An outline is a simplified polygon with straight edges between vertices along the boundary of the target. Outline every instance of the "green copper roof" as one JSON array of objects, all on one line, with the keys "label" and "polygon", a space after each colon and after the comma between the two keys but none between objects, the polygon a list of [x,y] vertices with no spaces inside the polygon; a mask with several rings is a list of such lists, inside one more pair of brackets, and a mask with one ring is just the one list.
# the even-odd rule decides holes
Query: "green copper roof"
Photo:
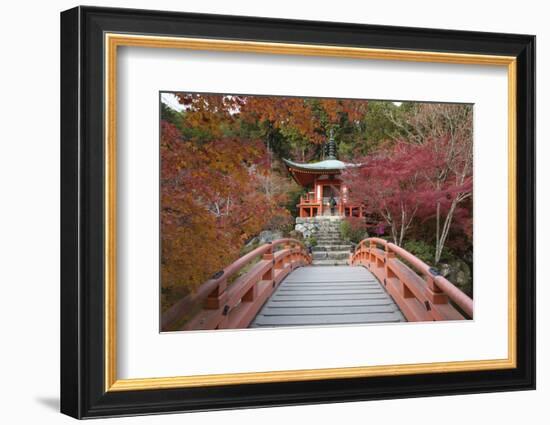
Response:
[{"label": "green copper roof", "polygon": [[348,168],[357,166],[357,164],[349,163],[345,163],[337,159],[336,156],[337,147],[334,138],[334,129],[331,129],[329,137],[329,141],[327,147],[328,155],[326,160],[313,163],[298,163],[287,159],[283,159],[284,163],[290,168],[301,170],[305,172],[321,172],[339,171]]},{"label": "green copper roof", "polygon": [[339,160],[334,159],[330,159],[318,162],[312,163],[297,163],[287,159],[283,159],[286,165],[290,167],[299,169],[315,171],[321,171],[342,170],[351,164],[347,164]]}]

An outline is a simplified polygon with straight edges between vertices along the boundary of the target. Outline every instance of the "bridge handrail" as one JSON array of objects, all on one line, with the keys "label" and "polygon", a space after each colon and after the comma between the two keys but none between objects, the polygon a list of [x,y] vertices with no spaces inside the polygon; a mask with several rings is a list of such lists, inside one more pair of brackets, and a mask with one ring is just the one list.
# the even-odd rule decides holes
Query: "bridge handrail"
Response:
[{"label": "bridge handrail", "polygon": [[202,284],[195,290],[179,301],[166,311],[162,316],[161,328],[164,329],[180,317],[183,312],[190,311],[196,306],[205,301],[213,293],[217,291],[221,292],[225,291],[225,286],[230,278],[234,276],[252,261],[259,256],[267,254],[273,254],[275,248],[281,245],[293,245],[301,248],[305,253],[305,248],[302,242],[298,240],[290,238],[282,238],[264,244],[239,258]]},{"label": "bridge handrail", "polygon": [[452,283],[443,276],[439,274],[437,270],[431,267],[415,256],[411,253],[395,244],[387,241],[381,238],[371,237],[363,240],[358,244],[352,257],[358,253],[363,249],[365,249],[365,245],[373,243],[377,245],[383,246],[386,252],[392,252],[399,257],[403,259],[415,269],[423,275],[433,281],[436,286],[464,311],[469,317],[473,317],[473,300]]}]

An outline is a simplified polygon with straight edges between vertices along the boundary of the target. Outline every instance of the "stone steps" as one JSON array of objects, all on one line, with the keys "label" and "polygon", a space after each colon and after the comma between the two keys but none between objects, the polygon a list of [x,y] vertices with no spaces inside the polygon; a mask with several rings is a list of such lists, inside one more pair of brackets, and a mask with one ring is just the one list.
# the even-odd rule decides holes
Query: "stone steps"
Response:
[{"label": "stone steps", "polygon": [[316,239],[318,245],[332,245],[339,244],[343,243],[341,239],[336,237],[333,237],[329,238],[315,238],[315,241]]},{"label": "stone steps", "polygon": [[321,251],[343,251],[347,250],[349,253],[350,247],[350,245],[346,244],[317,244],[316,246],[312,247],[312,251],[314,252]]},{"label": "stone steps", "polygon": [[296,230],[302,232],[306,231],[305,237],[313,237],[317,244],[312,248],[313,266],[338,266],[347,265],[350,253],[350,245],[341,239],[340,230],[341,218],[333,217],[317,217],[313,218],[296,218]]},{"label": "stone steps", "polygon": [[319,251],[313,252],[313,260],[321,260],[325,259],[332,260],[344,260],[349,258],[349,254],[350,254],[349,250],[347,251]]},{"label": "stone steps", "polygon": [[329,266],[344,265],[348,265],[348,260],[331,260],[325,259],[323,260],[315,260],[312,262],[312,266]]}]

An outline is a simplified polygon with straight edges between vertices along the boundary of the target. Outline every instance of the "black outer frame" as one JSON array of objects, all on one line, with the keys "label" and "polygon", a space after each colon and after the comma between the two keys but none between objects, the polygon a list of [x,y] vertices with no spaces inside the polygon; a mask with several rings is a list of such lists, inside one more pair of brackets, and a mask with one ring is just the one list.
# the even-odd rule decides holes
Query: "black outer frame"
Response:
[{"label": "black outer frame", "polygon": [[[77,418],[84,418],[141,414],[335,402],[535,389],[535,36],[351,24],[107,8],[78,7],[61,13],[61,412]],[[504,370],[277,383],[249,384],[196,388],[115,392],[104,392],[104,146],[104,69],[103,32],[113,32],[294,43],[515,56],[517,62],[517,369]]]}]

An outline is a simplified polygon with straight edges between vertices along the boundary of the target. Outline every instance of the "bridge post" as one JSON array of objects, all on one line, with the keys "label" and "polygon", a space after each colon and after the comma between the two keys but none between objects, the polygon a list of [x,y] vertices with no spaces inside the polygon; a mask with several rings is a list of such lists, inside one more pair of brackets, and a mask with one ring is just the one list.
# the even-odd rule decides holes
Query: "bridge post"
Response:
[{"label": "bridge post", "polygon": [[[292,257],[290,256],[286,256],[283,260],[283,267],[285,267],[289,264],[292,264]],[[287,250],[292,248],[291,244],[289,243],[285,243],[283,247],[284,250]]]},{"label": "bridge post", "polygon": [[368,260],[367,260],[369,264],[374,263],[376,262],[376,258],[374,254],[375,250],[376,250],[377,246],[376,242],[372,241],[370,241],[369,244],[368,256]]},{"label": "bridge post", "polygon": [[262,280],[269,281],[273,281],[274,277],[274,268],[275,266],[274,261],[274,257],[273,253],[263,254],[263,260],[271,261],[271,267],[266,271],[262,277]]},{"label": "bridge post", "polygon": [[244,302],[252,302],[257,298],[258,292],[258,288],[256,283],[254,283],[248,291],[242,296],[241,301]]},{"label": "bridge post", "polygon": [[387,282],[392,280],[392,279],[397,277],[395,273],[393,271],[390,266],[390,261],[396,258],[396,254],[393,252],[389,250],[388,246],[386,246],[385,249],[385,265],[384,263],[385,270],[385,274],[386,276],[384,284],[387,285]]},{"label": "bridge post", "polygon": [[362,264],[363,252],[363,250],[364,246],[362,241],[361,241],[350,254],[350,265],[354,265],[354,261],[356,264],[357,260],[359,260],[359,264]]},{"label": "bridge post", "polygon": [[215,290],[210,293],[206,299],[204,308],[209,310],[213,309],[214,310],[219,308],[224,305],[227,299],[227,294],[225,291],[227,287],[227,281],[225,278],[217,287]]},{"label": "bridge post", "polygon": [[431,275],[428,274],[424,276],[427,283],[427,296],[433,304],[447,304],[449,301],[448,297],[437,285]]}]

